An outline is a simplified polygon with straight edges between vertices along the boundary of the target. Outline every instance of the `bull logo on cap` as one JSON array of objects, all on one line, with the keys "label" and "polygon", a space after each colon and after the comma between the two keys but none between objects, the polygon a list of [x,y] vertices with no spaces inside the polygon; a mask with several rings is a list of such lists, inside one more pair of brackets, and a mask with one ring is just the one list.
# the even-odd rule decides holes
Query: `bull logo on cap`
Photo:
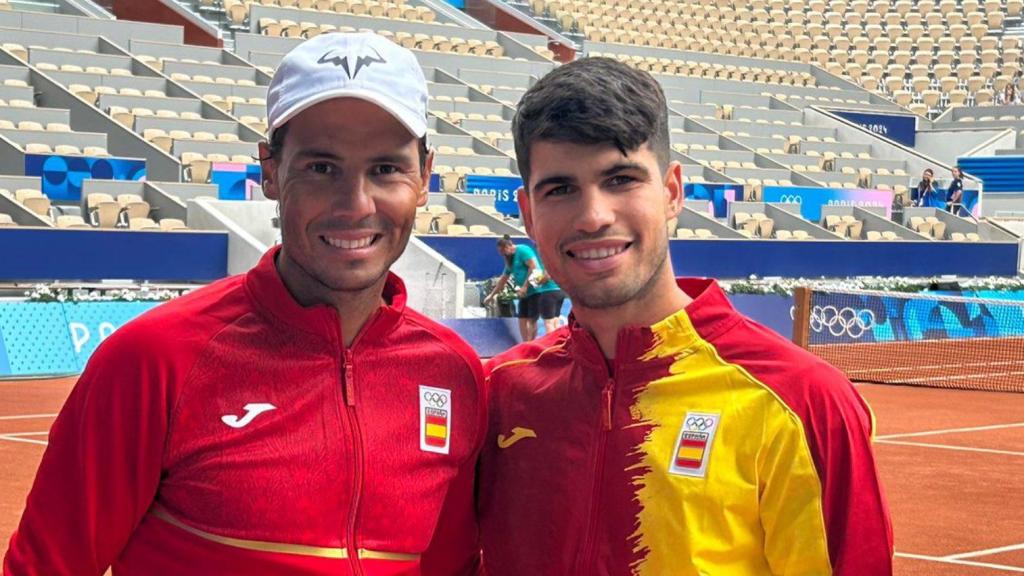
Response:
[{"label": "bull logo on cap", "polygon": [[349,79],[354,79],[361,69],[368,67],[375,63],[380,63],[385,64],[386,62],[375,49],[370,48],[374,55],[364,55],[357,57],[354,70],[350,70],[349,55],[340,56],[336,55],[334,49],[327,52],[317,61],[321,64],[332,64],[335,66],[341,66]]}]

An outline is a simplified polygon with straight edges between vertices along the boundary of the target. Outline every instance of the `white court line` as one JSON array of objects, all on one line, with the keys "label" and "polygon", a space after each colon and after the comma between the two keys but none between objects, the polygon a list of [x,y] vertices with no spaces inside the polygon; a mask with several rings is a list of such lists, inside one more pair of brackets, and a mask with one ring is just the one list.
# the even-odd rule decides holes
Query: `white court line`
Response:
[{"label": "white court line", "polygon": [[986,568],[1018,573],[1024,573],[1024,568],[1013,566],[980,562],[939,557],[915,554],[896,552],[894,556],[905,558],[930,561],[948,564]]},{"label": "white court line", "polygon": [[1024,422],[982,426],[947,429],[910,433],[905,433],[877,436],[875,440],[886,440],[896,438],[918,437],[922,436],[939,435],[958,432],[968,432],[1003,429],[1019,427],[1024,427]]},{"label": "white court line", "polygon": [[1024,457],[1024,452],[1018,452],[994,449],[978,448],[938,444],[916,442],[912,442],[893,440],[875,440],[879,444],[885,444],[937,448],[961,451],[1006,455],[1015,456],[1020,456]]},{"label": "white court line", "polygon": [[9,435],[0,435],[0,440],[5,440],[15,442],[19,442],[40,445],[47,446],[48,442],[29,438],[25,438]]},{"label": "white court line", "polygon": [[49,434],[48,432],[21,432],[19,433],[6,433],[2,434],[3,436],[14,437],[42,436],[45,436]]},{"label": "white court line", "polygon": [[54,417],[58,415],[57,413],[53,413],[49,414],[39,414],[17,415],[0,416],[0,421],[7,420],[36,419],[41,418]]},{"label": "white court line", "polygon": [[1019,550],[1024,550],[1024,544],[1015,544],[1017,545],[1012,545],[972,552],[962,553],[945,556],[945,559],[953,560],[990,555]]}]

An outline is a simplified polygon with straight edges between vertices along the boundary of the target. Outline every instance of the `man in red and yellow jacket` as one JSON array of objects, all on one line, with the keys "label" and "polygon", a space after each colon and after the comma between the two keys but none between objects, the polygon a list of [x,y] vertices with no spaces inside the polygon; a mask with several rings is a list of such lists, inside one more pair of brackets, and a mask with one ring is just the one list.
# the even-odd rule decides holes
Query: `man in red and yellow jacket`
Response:
[{"label": "man in red and yellow jacket", "polygon": [[513,124],[517,156],[527,192],[519,197],[524,221],[550,274],[573,299],[574,315],[569,326],[496,357],[488,365],[491,414],[480,469],[480,518],[485,565],[489,576],[553,575],[809,575],[878,576],[891,575],[892,529],[870,444],[874,425],[868,408],[842,373],[736,312],[713,280],[675,280],[668,257],[666,222],[678,217],[684,199],[680,164],[670,161],[666,101],[654,78],[609,59],[589,58],[559,67],[534,85],[523,97]]},{"label": "man in red and yellow jacket", "polygon": [[283,241],[246,274],[225,279],[153,310],[117,331],[97,350],[58,417],[22,519],[3,562],[5,575],[101,575],[111,565],[115,575],[446,575],[478,572],[478,535],[473,510],[474,469],[486,421],[482,369],[473,351],[449,330],[406,307],[405,286],[388,270],[406,247],[418,206],[425,205],[431,159],[425,146],[427,86],[413,54],[373,34],[330,34],[305,42],[285,56],[269,89],[269,142],[260,145],[265,194],[279,203]]}]

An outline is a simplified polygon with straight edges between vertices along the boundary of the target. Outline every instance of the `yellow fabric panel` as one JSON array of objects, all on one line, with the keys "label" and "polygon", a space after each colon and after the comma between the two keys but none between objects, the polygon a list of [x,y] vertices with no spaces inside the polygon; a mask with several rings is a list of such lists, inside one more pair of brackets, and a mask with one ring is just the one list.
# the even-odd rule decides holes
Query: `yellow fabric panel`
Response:
[{"label": "yellow fabric panel", "polygon": [[[824,575],[831,574],[821,507],[820,486],[799,419],[767,388],[740,368],[721,360],[712,346],[698,337],[684,311],[653,326],[656,343],[645,359],[674,356],[669,376],[650,383],[634,404],[644,422],[655,427],[637,449],[648,472],[636,480],[637,497],[641,507],[635,536],[642,553],[634,573],[640,576],[722,574],[736,576],[790,573]],[[703,452],[710,452],[706,477],[698,478],[671,474],[668,469],[676,453],[676,441],[687,412],[720,413],[716,438]],[[805,493],[806,498],[791,498]]]},{"label": "yellow fabric panel", "polygon": [[700,460],[704,454],[704,450],[699,448],[693,447],[684,447],[686,446],[680,448],[676,458],[681,459]]},{"label": "yellow fabric panel", "polygon": [[444,426],[436,424],[426,424],[426,435],[432,437],[441,438],[445,438],[447,435],[447,428]]}]

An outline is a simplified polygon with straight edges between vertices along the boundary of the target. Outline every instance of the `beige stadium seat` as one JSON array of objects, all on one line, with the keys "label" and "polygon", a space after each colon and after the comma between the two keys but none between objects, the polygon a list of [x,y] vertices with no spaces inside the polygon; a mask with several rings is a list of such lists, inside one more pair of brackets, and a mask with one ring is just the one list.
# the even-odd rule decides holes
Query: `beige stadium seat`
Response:
[{"label": "beige stadium seat", "polygon": [[470,225],[468,231],[470,235],[479,236],[484,236],[493,235],[493,233],[488,226],[484,225]]},{"label": "beige stadium seat", "polygon": [[447,228],[446,234],[456,236],[469,234],[469,230],[466,226],[458,224],[450,224]]},{"label": "beige stadium seat", "polygon": [[39,190],[35,189],[17,189],[14,193],[14,199],[19,202],[24,203],[26,199],[37,197],[44,197],[43,193]]},{"label": "beige stadium seat", "polygon": [[56,222],[56,227],[64,229],[91,229],[90,225],[84,221],[82,217],[78,215],[62,215],[57,217]]},{"label": "beige stadium seat", "polygon": [[164,218],[159,221],[159,229],[166,231],[173,231],[188,230],[185,222],[179,219],[171,218]]},{"label": "beige stadium seat", "polygon": [[48,144],[40,143],[27,143],[24,147],[26,153],[33,154],[52,154],[53,150]]},{"label": "beige stadium seat", "polygon": [[37,196],[34,196],[26,198],[22,201],[22,204],[35,214],[49,218],[50,214],[51,202],[49,198],[41,195]]},{"label": "beige stadium seat", "polygon": [[72,145],[61,144],[54,147],[54,153],[60,155],[66,155],[75,156],[83,154],[79,147]]},{"label": "beige stadium seat", "polygon": [[141,217],[139,218],[131,218],[129,221],[129,229],[134,230],[160,230],[160,226],[150,218]]}]

